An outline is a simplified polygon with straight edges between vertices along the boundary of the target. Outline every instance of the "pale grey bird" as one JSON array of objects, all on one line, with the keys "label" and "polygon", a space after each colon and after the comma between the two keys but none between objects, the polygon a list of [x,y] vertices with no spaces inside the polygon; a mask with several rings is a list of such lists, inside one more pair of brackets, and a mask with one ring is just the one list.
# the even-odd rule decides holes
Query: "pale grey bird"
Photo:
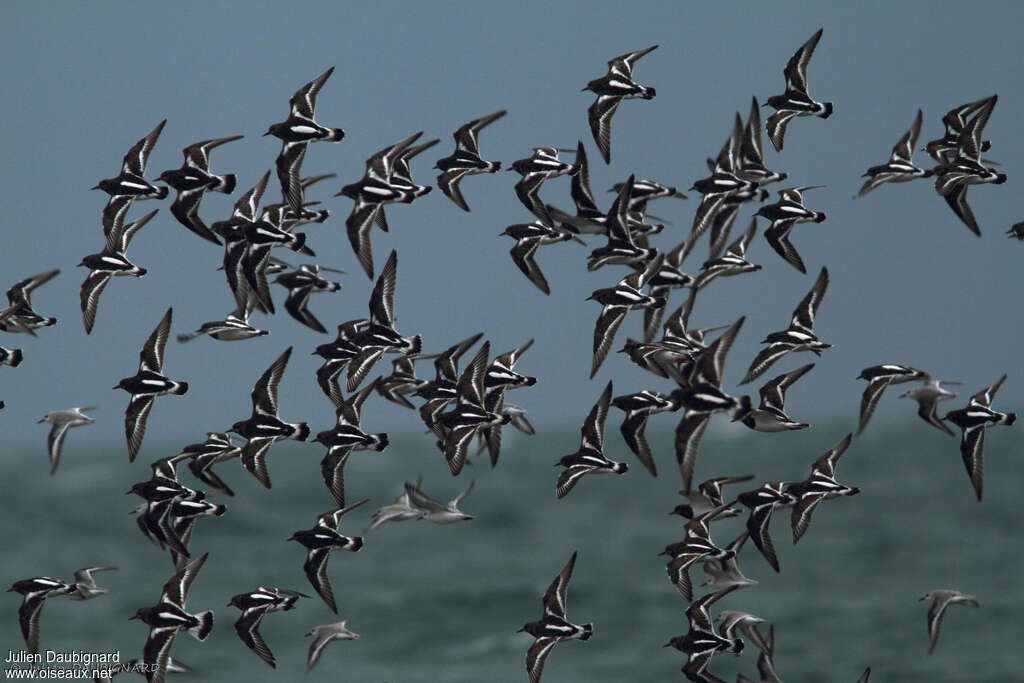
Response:
[{"label": "pale grey bird", "polygon": [[50,464],[50,475],[54,474],[58,466],[62,451],[63,442],[68,429],[94,423],[95,420],[85,415],[84,412],[95,409],[95,406],[77,407],[70,409],[47,412],[37,423],[47,422],[52,425],[48,437],[48,449]]},{"label": "pale grey bird", "polygon": [[929,591],[922,596],[919,601],[931,600],[932,604],[928,613],[927,622],[929,634],[929,655],[935,650],[940,631],[942,618],[947,607],[952,604],[959,604],[970,607],[979,607],[978,601],[972,596],[956,590],[937,589]]},{"label": "pale grey bird", "polygon": [[462,512],[458,508],[460,502],[473,490],[475,479],[467,489],[445,504],[443,504],[427,495],[420,489],[419,484],[415,485],[405,482],[406,492],[412,504],[426,511],[426,520],[438,524],[447,524],[474,519],[473,517]]},{"label": "pale grey bird", "polygon": [[326,645],[335,640],[357,640],[360,636],[347,628],[347,620],[335,623],[316,626],[305,635],[308,636],[313,635],[314,639],[308,652],[306,668],[307,673],[316,665]]},{"label": "pale grey bird", "polygon": [[422,519],[428,516],[428,511],[415,509],[411,506],[409,493],[407,489],[402,495],[395,499],[394,503],[380,508],[375,511],[367,531],[375,529],[387,522],[397,522]]},{"label": "pale grey bird", "polygon": [[900,398],[911,397],[919,403],[918,415],[927,422],[951,436],[956,436],[953,432],[937,414],[937,402],[957,397],[955,393],[944,390],[941,385],[959,385],[961,382],[946,382],[929,379],[919,386],[913,388],[900,395]]},{"label": "pale grey bird", "polygon": [[71,585],[75,589],[66,595],[69,599],[78,601],[91,599],[108,592],[108,589],[100,587],[97,585],[92,575],[93,572],[112,570],[118,570],[117,566],[96,566],[77,570],[74,574],[74,580]]},{"label": "pale grey bird", "polygon": [[764,623],[765,620],[749,613],[733,610],[723,610],[718,617],[718,628],[723,637],[730,640],[736,640],[736,630],[748,638],[761,652],[770,653],[768,646],[763,637],[757,629],[757,623]]},{"label": "pale grey bird", "polygon": [[757,584],[758,582],[745,576],[738,566],[737,559],[742,548],[749,536],[749,531],[745,531],[725,548],[726,552],[732,551],[732,556],[724,559],[703,562],[704,570],[709,579],[703,584],[715,590],[723,590],[732,586],[746,587]]}]

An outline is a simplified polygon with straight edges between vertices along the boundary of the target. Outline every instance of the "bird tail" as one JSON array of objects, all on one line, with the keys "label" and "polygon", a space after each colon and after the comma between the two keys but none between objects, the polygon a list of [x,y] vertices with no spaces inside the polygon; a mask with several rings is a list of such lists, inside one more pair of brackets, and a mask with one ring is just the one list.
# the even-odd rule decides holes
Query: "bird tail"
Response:
[{"label": "bird tail", "polygon": [[374,449],[379,452],[384,450],[388,447],[389,443],[389,437],[387,433],[380,433],[376,435],[378,442]]},{"label": "bird tail", "polygon": [[593,633],[593,623],[587,623],[582,626],[583,630],[583,634],[581,635],[580,640],[589,640]]},{"label": "bird tail", "polygon": [[20,364],[23,359],[23,354],[21,349],[12,349],[9,356],[5,363],[11,367],[16,367]]},{"label": "bird tail", "polygon": [[411,338],[412,348],[407,353],[406,351],[406,356],[415,355],[421,353],[422,349],[422,334],[418,334]]},{"label": "bird tail", "polygon": [[216,177],[218,183],[212,187],[213,190],[222,193],[229,194],[233,192],[236,186],[236,174],[225,174]]},{"label": "bird tail", "polygon": [[341,141],[344,138],[345,134],[344,130],[340,128],[332,128],[326,138],[324,138],[324,141],[335,142]]},{"label": "bird tail", "polygon": [[187,382],[179,382],[171,393],[177,395],[184,395],[188,391],[189,385]]},{"label": "bird tail", "polygon": [[299,441],[306,441],[310,433],[310,428],[306,422],[301,422],[296,425],[297,431],[296,435],[292,438]]},{"label": "bird tail", "polygon": [[1008,426],[1013,424],[1016,420],[1016,413],[1007,413],[1000,419],[999,424]]},{"label": "bird tail", "polygon": [[195,615],[199,622],[197,625],[188,630],[198,641],[204,641],[208,636],[212,630],[214,622],[214,614],[212,610],[208,610]]},{"label": "bird tail", "polygon": [[364,542],[362,537],[353,537],[352,540],[352,544],[346,549],[354,552],[358,552],[364,546]]},{"label": "bird tail", "polygon": [[298,252],[305,247],[306,239],[306,234],[303,232],[294,233],[294,239],[289,246],[290,249],[296,252]]}]

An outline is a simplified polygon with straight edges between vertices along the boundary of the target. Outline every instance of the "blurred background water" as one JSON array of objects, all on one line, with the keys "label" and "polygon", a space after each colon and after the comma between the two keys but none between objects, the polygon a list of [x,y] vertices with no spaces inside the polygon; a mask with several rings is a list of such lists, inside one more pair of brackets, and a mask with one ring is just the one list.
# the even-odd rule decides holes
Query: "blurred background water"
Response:
[{"label": "blurred background water", "polygon": [[[680,500],[669,418],[652,418],[650,434],[661,476],[652,479],[626,450],[616,432],[622,414],[613,409],[608,422],[608,454],[631,464],[625,476],[586,477],[565,500],[555,500],[553,462],[578,446],[578,428],[542,429],[535,437],[509,437],[497,470],[480,458],[454,479],[426,435],[397,435],[385,453],[354,453],[346,471],[349,500],[370,497],[370,502],[343,519],[343,533],[361,533],[374,510],[400,495],[402,482],[422,475],[424,491],[446,501],[475,480],[475,488],[462,506],[475,520],[443,527],[422,521],[386,525],[368,534],[361,553],[334,552],[329,567],[340,614],[335,617],[310,587],[302,570],[304,550],[285,539],[332,505],[318,472],[321,447],[294,443],[276,445],[269,456],[273,490],[264,490],[234,460],[217,468],[236,491],[223,518],[200,520],[190,547],[194,555],[210,552],[188,598],[189,610],[215,609],[217,625],[205,644],[179,635],[171,652],[194,670],[173,680],[232,681],[300,681],[309,641],[302,636],[314,625],[346,619],[362,639],[330,644],[308,681],[468,682],[525,680],[524,657],[531,638],[514,631],[540,615],[542,594],[574,550],[580,552],[568,594],[568,618],[596,623],[592,640],[559,644],[548,659],[545,681],[639,681],[679,679],[685,655],[660,646],[687,629],[684,603],[666,577],[662,547],[683,537],[680,518],[666,514]],[[782,572],[776,576],[749,542],[741,554],[741,568],[760,584],[734,593],[715,607],[750,611],[776,626],[776,668],[784,681],[854,681],[869,664],[875,681],[1012,681],[1024,671],[1018,615],[1024,603],[1019,495],[1021,438],[1016,430],[992,429],[988,435],[985,502],[976,503],[954,441],[906,413],[900,423],[873,424],[840,461],[839,479],[863,490],[858,496],[823,503],[801,544],[792,546],[787,510],[772,521]],[[5,484],[0,575],[6,583],[41,574],[67,579],[78,567],[114,563],[120,570],[96,575],[111,593],[86,602],[50,599],[42,615],[41,649],[121,652],[122,659],[140,656],[147,628],[127,618],[155,600],[172,572],[170,560],[140,535],[130,513],[138,499],[123,492],[150,473],[141,460],[128,466],[122,443],[103,451],[77,449],[71,432],[64,464],[49,478],[43,445],[0,459],[0,478]],[[794,433],[764,436],[733,425],[716,425],[702,444],[696,479],[727,474],[756,473],[757,480],[805,478],[811,462],[844,436],[853,416]],[[310,593],[293,611],[268,615],[260,630],[279,663],[273,671],[245,648],[230,626],[240,613],[225,606],[231,596],[264,583]],[[956,588],[977,596],[981,610],[949,609],[935,655],[927,656],[926,605],[916,600],[932,588]],[[718,655],[710,668],[728,681],[738,672],[755,675],[756,648],[749,646],[741,656]],[[3,651],[22,646],[15,613],[20,596],[5,597],[0,632]],[[741,532],[743,517],[714,524],[712,537],[722,546]],[[694,586],[705,579],[696,568]]]}]

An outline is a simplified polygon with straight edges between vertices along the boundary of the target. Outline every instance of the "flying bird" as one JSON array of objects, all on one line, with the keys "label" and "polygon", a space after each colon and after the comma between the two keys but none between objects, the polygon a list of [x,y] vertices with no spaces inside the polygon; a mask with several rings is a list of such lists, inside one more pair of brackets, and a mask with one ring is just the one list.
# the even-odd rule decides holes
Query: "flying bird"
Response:
[{"label": "flying bird", "polygon": [[817,310],[826,292],[829,281],[829,274],[826,267],[822,267],[818,277],[811,289],[794,310],[790,324],[787,329],[770,334],[760,343],[769,344],[756,355],[740,385],[745,384],[755,379],[764,373],[777,361],[790,352],[809,351],[819,356],[822,350],[829,349],[832,345],[820,341],[813,331]]},{"label": "flying bird", "polygon": [[548,588],[542,600],[544,611],[541,619],[525,624],[518,632],[525,632],[532,636],[535,640],[527,652],[526,659],[526,668],[530,683],[539,683],[547,657],[554,646],[564,640],[574,639],[586,641],[593,635],[593,623],[578,625],[569,622],[566,617],[567,590],[578,552],[574,552],[567,563]]},{"label": "flying bird", "polygon": [[821,28],[797,50],[788,62],[784,70],[786,85],[785,93],[768,98],[765,105],[775,108],[776,112],[769,117],[766,123],[767,133],[776,151],[782,152],[787,125],[794,117],[805,116],[815,116],[826,119],[833,114],[834,106],[832,102],[816,102],[808,95],[807,67],[823,32]]},{"label": "flying bird", "polygon": [[292,351],[292,347],[288,347],[264,372],[257,381],[251,393],[252,413],[248,419],[234,423],[228,432],[233,432],[248,440],[242,452],[241,458],[244,466],[266,489],[272,488],[266,461],[270,447],[279,440],[287,438],[305,442],[310,432],[307,422],[289,423],[280,420],[278,413],[278,389]]},{"label": "flying bird", "polygon": [[188,391],[189,383],[169,379],[162,372],[164,353],[170,330],[173,309],[169,308],[161,320],[146,341],[140,353],[139,371],[132,377],[122,379],[113,389],[123,389],[131,395],[125,418],[125,429],[130,461],[134,461],[143,441],[148,417],[154,403],[155,397],[168,394],[183,395]]},{"label": "flying bird", "polygon": [[621,55],[608,61],[608,72],[600,78],[592,80],[582,90],[590,90],[598,96],[588,110],[588,119],[594,139],[606,164],[610,163],[611,127],[611,119],[622,100],[635,98],[652,99],[657,95],[655,88],[638,84],[632,79],[632,72],[637,60],[656,49],[657,45]]},{"label": "flying bird", "polygon": [[47,412],[37,423],[48,422],[51,426],[47,441],[50,464],[50,475],[55,474],[62,452],[63,443],[69,429],[94,423],[95,420],[85,415],[85,411],[93,410],[96,406],[88,406]]},{"label": "flying bird", "polygon": [[178,169],[164,171],[157,179],[166,183],[178,191],[170,211],[184,227],[199,236],[220,246],[221,242],[199,216],[198,211],[200,202],[207,190],[229,194],[234,191],[237,177],[233,174],[218,175],[210,173],[209,164],[209,156],[212,149],[229,142],[241,139],[242,135],[199,141],[183,149],[184,164]]},{"label": "flying bird", "polygon": [[83,323],[87,334],[91,333],[95,320],[100,295],[113,276],[143,277],[148,271],[127,260],[126,253],[129,244],[135,233],[150,221],[158,210],[153,211],[134,221],[124,223],[127,207],[123,210],[114,217],[111,229],[106,236],[106,245],[101,252],[84,257],[78,266],[90,268],[90,273],[83,282],[80,292],[80,303],[83,315]]},{"label": "flying bird", "polygon": [[437,161],[434,167],[442,172],[437,176],[438,186],[453,203],[464,211],[470,210],[460,188],[460,183],[464,176],[497,172],[501,167],[501,162],[487,162],[480,156],[478,136],[481,130],[506,114],[507,110],[501,110],[475,119],[458,128],[453,135],[456,148],[452,154]]},{"label": "flying bird", "polygon": [[982,498],[984,464],[983,455],[985,431],[991,425],[1013,425],[1016,419],[1016,413],[1003,413],[992,410],[991,405],[992,400],[1008,375],[1004,374],[997,382],[973,395],[965,408],[949,412],[944,419],[951,421],[963,431],[960,448],[963,461],[979,502]]},{"label": "flying bird", "polygon": [[927,616],[927,622],[929,637],[929,654],[933,653],[939,638],[942,620],[947,607],[958,604],[968,607],[979,607],[979,603],[973,596],[954,590],[937,589],[929,591],[922,596],[919,601],[931,600],[932,603]]}]

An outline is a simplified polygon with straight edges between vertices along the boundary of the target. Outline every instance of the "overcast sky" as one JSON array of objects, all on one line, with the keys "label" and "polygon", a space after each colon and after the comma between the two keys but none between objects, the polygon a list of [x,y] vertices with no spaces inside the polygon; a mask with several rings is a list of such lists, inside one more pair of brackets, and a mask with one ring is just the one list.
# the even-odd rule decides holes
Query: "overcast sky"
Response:
[{"label": "overcast sky", "polygon": [[[855,418],[863,384],[854,379],[862,367],[885,362],[905,363],[963,383],[962,398],[1010,373],[995,407],[1012,410],[1024,395],[1018,345],[1023,329],[1019,292],[1024,246],[1002,234],[1024,216],[1017,159],[1024,157],[1020,5],[990,3],[981,14],[951,4],[887,3],[856,9],[851,5],[649,3],[626,10],[620,3],[416,3],[243,3],[206,4],[16,3],[5,11],[5,88],[4,243],[0,253],[0,287],[53,267],[62,274],[33,295],[37,310],[60,320],[36,339],[4,334],[0,344],[25,350],[21,367],[0,369],[1,425],[8,444],[44,443],[46,427],[34,423],[46,410],[95,404],[97,425],[74,433],[72,441],[124,450],[123,413],[129,397],[109,388],[136,371],[140,346],[169,305],[174,307],[173,335],[223,317],[234,305],[219,266],[223,252],[186,231],[169,213],[169,202],[137,202],[129,217],[161,211],[135,238],[128,255],[150,275],[113,280],[102,296],[94,332],[85,336],[79,308],[80,258],[103,247],[100,214],[107,195],[88,188],[117,172],[125,151],[162,119],[169,120],[148,164],[149,178],[181,164],[180,149],[198,140],[240,134],[246,138],[214,150],[213,170],[239,175],[234,196],[208,194],[199,211],[207,223],[226,218],[236,197],[273,166],[280,142],[259,135],[286,117],[291,93],[331,65],[337,67],[318,100],[317,119],[346,130],[344,142],[311,144],[303,172],[339,174],[308,192],[333,213],[328,223],[305,227],[321,265],[345,269],[341,293],[315,295],[311,308],[328,327],[365,314],[371,283],[360,270],[343,230],[352,201],[332,194],[360,177],[369,154],[418,130],[442,142],[412,163],[417,181],[434,185],[432,162],[452,151],[451,133],[467,120],[501,109],[510,112],[480,135],[483,156],[509,164],[539,146],[588,147],[593,188],[606,208],[613,198],[603,191],[632,173],[685,188],[706,175],[705,158],[718,153],[735,113],[784,90],[782,67],[797,48],[822,25],[825,32],[808,70],[812,97],[836,102],[832,118],[793,121],[780,155],[765,140],[767,166],[789,173],[791,184],[827,185],[806,195],[807,206],[829,213],[826,223],[797,226],[793,239],[810,270],[802,276],[771,251],[760,232],[747,254],[763,271],[715,282],[699,299],[695,324],[718,325],[749,317],[726,365],[725,388],[732,391],[767,333],[783,328],[823,264],[833,276],[815,325],[820,338],[835,345],[790,393],[788,410],[795,419]],[[579,424],[610,377],[617,393],[673,387],[612,353],[593,382],[589,378],[593,328],[600,307],[584,298],[627,274],[621,266],[587,273],[584,256],[601,242],[544,246],[536,256],[553,289],[545,297],[513,266],[504,227],[531,219],[513,193],[514,174],[466,178],[461,187],[473,211],[464,214],[437,190],[410,206],[389,206],[390,233],[374,231],[372,241],[378,269],[392,248],[398,249],[397,326],[404,334],[423,333],[425,351],[436,351],[481,330],[496,354],[536,338],[517,369],[540,379],[511,396],[539,425]],[[187,396],[158,398],[140,458],[146,461],[249,415],[249,390],[261,372],[288,346],[296,347],[280,390],[282,418],[309,421],[315,432],[333,423],[333,408],[315,385],[313,347],[328,340],[280,313],[253,318],[270,336],[232,344],[203,339],[167,347],[165,374],[192,384]],[[942,134],[941,116],[955,105],[995,93],[1001,96],[985,134],[1009,182],[970,189],[970,200],[984,233],[977,239],[953,215],[928,181],[886,186],[852,201],[866,168],[884,161],[920,106],[925,116],[921,144]],[[624,102],[614,119],[611,166],[601,163],[586,120],[593,95],[579,91],[616,55],[656,44],[661,47],[638,62],[634,76],[658,90],[655,100]],[[700,196],[660,201],[650,211],[672,222],[653,244],[669,250],[687,234]],[[417,416],[374,398],[362,413],[368,430],[420,430]],[[917,419],[890,392],[878,410],[878,422]],[[542,198],[569,206],[567,178],[545,183]],[[640,333],[641,312],[628,317],[613,347]],[[768,377],[814,359],[807,356],[783,359]],[[703,241],[683,269],[695,273],[707,252]],[[743,230],[753,209],[745,207],[736,227]],[[273,179],[266,197],[275,202],[278,189]],[[285,290],[273,287],[280,310]]]}]

